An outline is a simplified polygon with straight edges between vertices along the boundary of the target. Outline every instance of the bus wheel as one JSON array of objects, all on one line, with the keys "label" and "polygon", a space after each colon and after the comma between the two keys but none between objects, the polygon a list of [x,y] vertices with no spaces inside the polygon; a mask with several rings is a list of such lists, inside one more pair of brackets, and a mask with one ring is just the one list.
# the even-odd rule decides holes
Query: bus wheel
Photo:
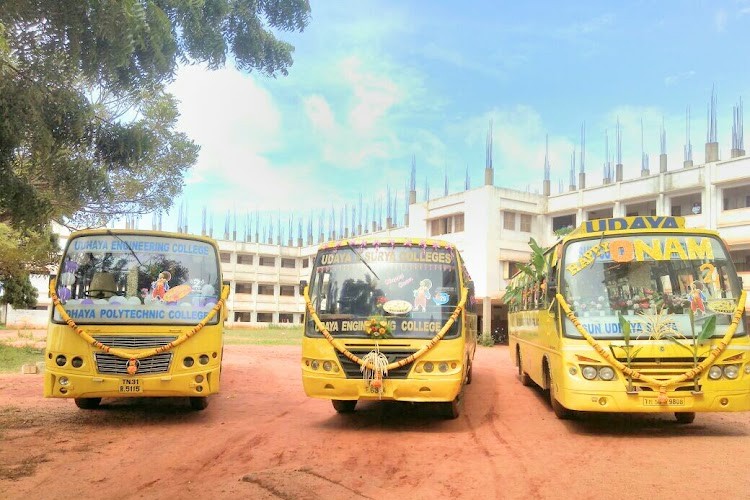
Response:
[{"label": "bus wheel", "polygon": [[332,400],[332,404],[334,408],[337,413],[350,413],[354,412],[358,400]]},{"label": "bus wheel", "polygon": [[683,424],[689,424],[694,422],[696,416],[695,412],[676,412],[675,417],[678,423]]},{"label": "bus wheel", "polygon": [[574,416],[574,412],[566,408],[561,404],[559,402],[556,397],[555,386],[550,374],[548,375],[549,385],[549,392],[550,404],[553,411],[555,415],[558,419],[565,420],[570,419]]},{"label": "bus wheel", "polygon": [[463,390],[453,401],[449,402],[439,403],[442,407],[442,413],[445,418],[450,419],[455,419],[459,417],[463,404]]},{"label": "bus wheel", "polygon": [[204,410],[208,405],[208,397],[189,397],[190,405],[192,409],[197,411]]},{"label": "bus wheel", "polygon": [[517,357],[516,362],[518,369],[518,375],[522,385],[528,387],[532,385],[532,380],[524,370],[523,367],[520,352],[520,350],[517,350]]},{"label": "bus wheel", "polygon": [[75,398],[74,401],[77,407],[81,409],[85,409],[89,410],[98,408],[102,398]]},{"label": "bus wheel", "polygon": [[472,380],[473,364],[472,362],[468,362],[468,366],[469,368],[467,372],[466,379],[466,385],[471,384]]}]

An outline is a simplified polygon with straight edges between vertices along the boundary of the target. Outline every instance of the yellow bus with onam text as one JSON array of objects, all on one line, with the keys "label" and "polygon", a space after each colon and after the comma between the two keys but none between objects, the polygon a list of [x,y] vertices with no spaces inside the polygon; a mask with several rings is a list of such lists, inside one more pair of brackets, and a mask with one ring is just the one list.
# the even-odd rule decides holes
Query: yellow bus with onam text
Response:
[{"label": "yellow bus with onam text", "polygon": [[72,398],[81,409],[95,409],[103,398],[180,396],[189,398],[191,407],[200,411],[208,405],[207,396],[219,391],[223,341],[222,333],[226,310],[225,301],[230,287],[223,285],[217,244],[205,237],[156,231],[122,230],[88,230],[74,233],[69,237],[56,278],[51,281],[50,288],[53,304],[46,343],[44,397]]},{"label": "yellow bus with onam text", "polygon": [[307,308],[305,317],[301,364],[303,385],[307,396],[332,400],[334,409],[340,413],[353,412],[358,400],[388,400],[438,403],[446,417],[455,418],[459,415],[464,387],[471,380],[472,366],[477,340],[477,320],[472,282],[457,249],[445,241],[396,238],[345,240],[322,245],[316,255],[309,285],[302,283]]},{"label": "yellow bus with onam text", "polygon": [[576,411],[674,413],[678,422],[691,423],[697,412],[724,411],[745,411],[750,409],[750,344],[745,322],[745,292],[724,243],[715,231],[686,228],[682,217],[651,216],[589,220],[544,252],[532,240],[533,259],[512,279],[506,294],[509,304],[510,353],[516,363],[522,384],[534,383],[548,391],[551,407],[559,418],[568,418]]}]

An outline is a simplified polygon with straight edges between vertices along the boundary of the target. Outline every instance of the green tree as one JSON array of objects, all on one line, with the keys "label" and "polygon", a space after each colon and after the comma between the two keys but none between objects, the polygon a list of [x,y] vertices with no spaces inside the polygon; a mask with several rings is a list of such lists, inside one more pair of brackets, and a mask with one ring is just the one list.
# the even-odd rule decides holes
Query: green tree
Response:
[{"label": "green tree", "polygon": [[3,295],[0,295],[0,304],[9,304],[16,309],[24,309],[36,307],[38,292],[31,282],[28,274],[23,274],[10,277],[3,281]]},{"label": "green tree", "polygon": [[[178,117],[176,101],[163,89],[174,77],[178,64],[205,63],[211,70],[223,66],[229,57],[239,69],[274,77],[286,74],[292,62],[293,46],[275,37],[277,32],[302,31],[310,19],[309,1],[305,0],[15,0],[0,0],[0,197],[0,224],[34,241],[45,241],[47,223],[54,220],[69,227],[98,226],[126,214],[166,211],[182,189],[184,173],[197,161],[198,146],[174,128]],[[25,269],[36,264],[31,261],[0,264],[0,280],[6,279],[3,268]]]}]

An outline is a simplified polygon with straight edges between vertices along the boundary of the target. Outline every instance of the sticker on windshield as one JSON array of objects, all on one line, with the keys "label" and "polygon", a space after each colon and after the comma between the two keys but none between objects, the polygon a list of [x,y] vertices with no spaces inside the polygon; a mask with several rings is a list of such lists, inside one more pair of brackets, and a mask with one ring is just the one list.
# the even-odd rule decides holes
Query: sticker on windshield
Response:
[{"label": "sticker on windshield", "polygon": [[433,301],[436,305],[441,306],[449,302],[449,294],[445,292],[437,292],[433,297]]},{"label": "sticker on windshield", "polygon": [[427,301],[430,300],[430,290],[433,285],[431,279],[424,279],[419,282],[419,287],[413,291],[414,295],[414,311],[418,311],[420,308],[424,313],[426,311]]},{"label": "sticker on windshield", "polygon": [[408,301],[402,300],[387,300],[383,305],[383,309],[387,312],[394,315],[400,315],[409,313],[412,309],[412,305]]}]

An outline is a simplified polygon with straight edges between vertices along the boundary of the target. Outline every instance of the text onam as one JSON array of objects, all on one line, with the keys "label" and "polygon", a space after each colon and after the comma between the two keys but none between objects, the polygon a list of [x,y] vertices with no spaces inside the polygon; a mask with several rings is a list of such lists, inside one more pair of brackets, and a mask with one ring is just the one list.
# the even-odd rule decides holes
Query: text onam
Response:
[{"label": "text onam", "polygon": [[710,238],[676,237],[668,237],[666,238],[654,238],[649,241],[641,239],[623,239],[613,240],[595,245],[589,249],[576,261],[566,266],[566,271],[574,275],[591,265],[597,257],[602,257],[602,260],[622,263],[636,261],[640,262],[648,260],[658,261],[665,260],[710,260],[714,259],[713,249]]}]

